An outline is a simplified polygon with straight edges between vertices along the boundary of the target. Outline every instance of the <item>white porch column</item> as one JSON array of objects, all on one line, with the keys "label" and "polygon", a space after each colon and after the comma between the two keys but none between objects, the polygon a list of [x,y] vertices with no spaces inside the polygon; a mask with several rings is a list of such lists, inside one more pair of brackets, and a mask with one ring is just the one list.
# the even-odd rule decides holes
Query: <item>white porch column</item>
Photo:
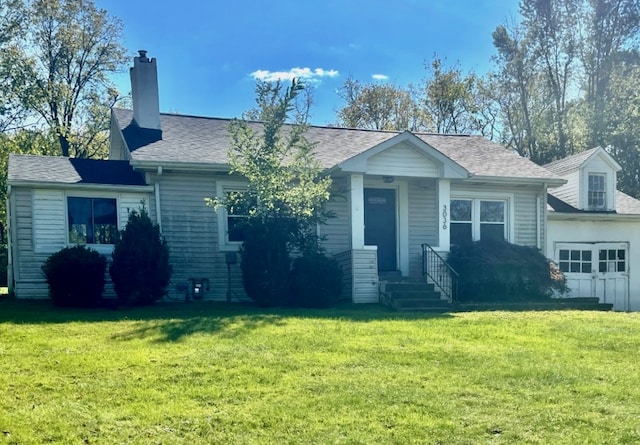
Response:
[{"label": "white porch column", "polygon": [[363,249],[365,244],[364,241],[364,174],[351,174],[350,181],[350,194],[351,216],[351,245],[352,249]]},{"label": "white porch column", "polygon": [[448,252],[450,249],[450,203],[451,197],[450,184],[450,180],[446,179],[440,179],[438,182],[438,229],[439,237],[438,235],[439,250]]}]

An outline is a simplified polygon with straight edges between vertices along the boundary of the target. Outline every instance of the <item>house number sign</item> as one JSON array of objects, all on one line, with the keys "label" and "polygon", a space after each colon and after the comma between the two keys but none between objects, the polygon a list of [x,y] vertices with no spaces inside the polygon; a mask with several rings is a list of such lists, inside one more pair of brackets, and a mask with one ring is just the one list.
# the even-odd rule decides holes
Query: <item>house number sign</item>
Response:
[{"label": "house number sign", "polygon": [[447,217],[448,215],[447,210],[447,206],[445,205],[443,205],[442,215],[443,221],[442,229],[445,230],[447,229]]}]

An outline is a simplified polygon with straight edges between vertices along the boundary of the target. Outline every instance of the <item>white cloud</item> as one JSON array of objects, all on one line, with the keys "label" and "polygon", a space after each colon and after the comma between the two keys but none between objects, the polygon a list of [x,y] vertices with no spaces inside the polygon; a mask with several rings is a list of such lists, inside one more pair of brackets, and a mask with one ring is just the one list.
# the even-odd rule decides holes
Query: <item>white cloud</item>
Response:
[{"label": "white cloud", "polygon": [[373,74],[371,77],[375,80],[381,81],[385,81],[389,79],[389,76],[382,74]]},{"label": "white cloud", "polygon": [[333,78],[338,76],[339,72],[336,70],[327,70],[320,68],[311,69],[307,67],[304,68],[297,67],[289,69],[289,71],[279,71],[257,70],[250,74],[254,79],[271,82],[281,80],[303,79],[310,82],[316,82],[325,77]]}]

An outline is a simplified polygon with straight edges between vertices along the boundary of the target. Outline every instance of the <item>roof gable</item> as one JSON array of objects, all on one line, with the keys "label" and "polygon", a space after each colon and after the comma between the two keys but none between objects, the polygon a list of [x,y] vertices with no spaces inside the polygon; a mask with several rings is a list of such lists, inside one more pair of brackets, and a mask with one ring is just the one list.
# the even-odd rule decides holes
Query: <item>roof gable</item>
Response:
[{"label": "roof gable", "polygon": [[[465,178],[469,176],[469,172],[463,167],[456,163],[410,132],[405,131],[377,145],[342,162],[338,166],[342,171],[376,174],[401,175],[405,171],[412,171],[414,176],[456,178]],[[394,158],[402,158],[405,165],[388,166]],[[387,170],[381,170],[381,165],[387,164]],[[388,152],[390,156],[383,156]],[[406,168],[409,164],[413,168]],[[390,154],[392,150],[396,152]]]},{"label": "roof gable", "polygon": [[598,158],[604,162],[613,170],[617,172],[623,169],[615,160],[603,147],[597,147],[544,165],[545,168],[554,173],[560,176],[566,175],[578,170]]}]

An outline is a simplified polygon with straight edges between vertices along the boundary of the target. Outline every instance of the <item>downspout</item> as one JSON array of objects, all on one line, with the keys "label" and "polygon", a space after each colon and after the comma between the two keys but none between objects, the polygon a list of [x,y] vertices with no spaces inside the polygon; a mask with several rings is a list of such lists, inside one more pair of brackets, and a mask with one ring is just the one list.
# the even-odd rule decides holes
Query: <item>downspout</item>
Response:
[{"label": "downspout", "polygon": [[536,234],[537,246],[538,250],[541,250],[541,223],[540,219],[541,209],[541,197],[539,194],[536,198]]},{"label": "downspout", "polygon": [[14,285],[13,281],[14,277],[13,264],[12,239],[12,229],[11,231],[13,225],[11,221],[12,216],[11,207],[11,185],[8,185],[7,189],[6,208],[6,224],[7,246],[7,283],[8,289],[10,293],[14,292]]},{"label": "downspout", "polygon": [[162,166],[157,166],[157,173],[154,184],[155,203],[156,215],[156,222],[158,225],[161,234],[162,232],[162,220],[161,215],[160,194],[160,190],[159,177],[163,175],[163,170]]}]

